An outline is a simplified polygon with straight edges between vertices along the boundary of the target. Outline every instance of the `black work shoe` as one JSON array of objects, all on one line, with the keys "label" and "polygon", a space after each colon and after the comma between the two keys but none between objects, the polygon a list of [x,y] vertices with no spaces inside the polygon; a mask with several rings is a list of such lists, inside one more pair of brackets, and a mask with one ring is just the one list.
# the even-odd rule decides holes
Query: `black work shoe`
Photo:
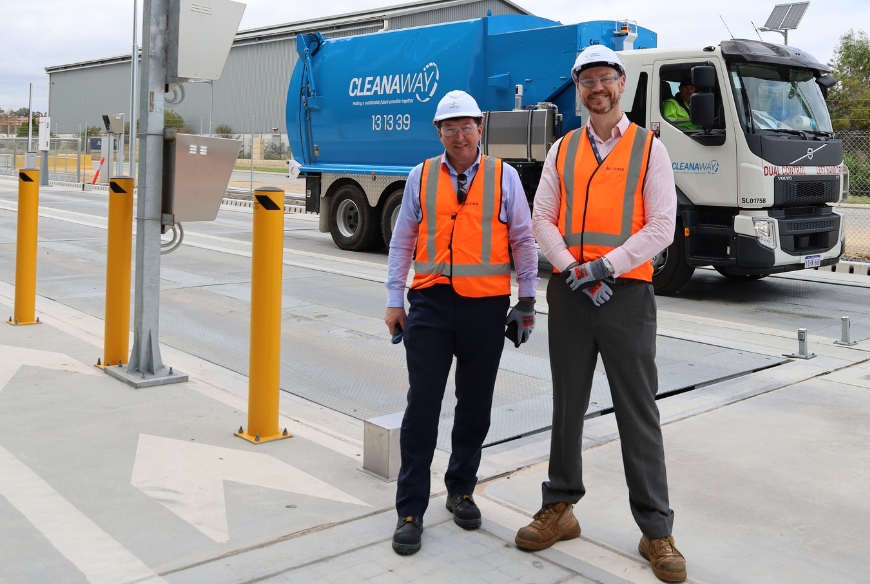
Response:
[{"label": "black work shoe", "polygon": [[414,517],[408,516],[399,518],[396,529],[393,536],[392,545],[394,551],[399,554],[404,555],[414,554],[421,549],[421,536],[423,529],[423,522],[422,517]]},{"label": "black work shoe", "polygon": [[482,523],[481,518],[481,513],[474,501],[472,495],[448,495],[446,505],[447,510],[454,514],[454,522],[459,526],[466,530],[476,529],[480,527]]}]

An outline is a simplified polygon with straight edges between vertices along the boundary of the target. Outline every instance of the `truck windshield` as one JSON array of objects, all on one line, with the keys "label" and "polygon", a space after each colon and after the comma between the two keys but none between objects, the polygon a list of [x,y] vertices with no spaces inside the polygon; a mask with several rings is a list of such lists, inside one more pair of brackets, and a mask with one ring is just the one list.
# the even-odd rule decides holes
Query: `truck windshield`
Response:
[{"label": "truck windshield", "polygon": [[753,132],[763,130],[832,133],[832,126],[824,99],[811,70],[780,65],[757,63],[732,63],[729,68],[741,123],[746,131]]}]

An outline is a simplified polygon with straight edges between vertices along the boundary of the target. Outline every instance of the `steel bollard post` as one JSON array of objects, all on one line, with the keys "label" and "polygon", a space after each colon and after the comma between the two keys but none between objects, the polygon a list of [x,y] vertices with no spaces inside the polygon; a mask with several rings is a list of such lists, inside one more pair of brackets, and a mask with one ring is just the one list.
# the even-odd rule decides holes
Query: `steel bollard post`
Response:
[{"label": "steel bollard post", "polygon": [[104,332],[104,350],[102,363],[98,359],[97,366],[101,368],[120,365],[129,357],[131,268],[133,212],[133,179],[129,177],[113,177],[110,182],[109,196],[106,280],[106,294]]},{"label": "steel bollard post", "polygon": [[14,315],[9,319],[8,324],[19,325],[40,324],[35,315],[37,246],[40,173],[38,169],[26,168],[19,172],[19,187],[16,252]]},{"label": "steel bollard post", "polygon": [[850,316],[841,316],[841,339],[838,341],[834,340],[834,344],[849,346],[857,345],[857,341],[852,341],[850,335]]},{"label": "steel bollard post", "polygon": [[809,353],[808,348],[807,329],[803,328],[798,328],[798,335],[799,351],[795,354],[785,354],[783,355],[790,358],[809,359],[816,357],[815,353]]},{"label": "steel bollard post", "polygon": [[247,429],[240,428],[236,435],[256,444],[290,437],[286,430],[281,431],[278,425],[279,415],[281,340],[281,324],[284,210],[284,193],[282,189],[267,187],[254,191],[251,300],[248,424]]}]

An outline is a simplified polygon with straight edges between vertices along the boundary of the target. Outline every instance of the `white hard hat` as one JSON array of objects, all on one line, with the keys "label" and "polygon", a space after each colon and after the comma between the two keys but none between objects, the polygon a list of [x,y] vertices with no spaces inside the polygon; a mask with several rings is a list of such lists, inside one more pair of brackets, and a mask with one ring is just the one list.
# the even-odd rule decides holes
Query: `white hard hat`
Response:
[{"label": "white hard hat", "polygon": [[609,66],[618,69],[621,75],[625,75],[625,69],[621,61],[615,51],[603,45],[593,45],[584,49],[577,57],[571,71],[574,82],[577,82],[579,73],[588,68],[600,66]]},{"label": "white hard hat", "polygon": [[460,90],[454,90],[448,92],[440,101],[437,107],[433,123],[452,118],[466,118],[464,117],[478,118],[482,117],[482,113],[477,103],[473,97],[464,91]]}]

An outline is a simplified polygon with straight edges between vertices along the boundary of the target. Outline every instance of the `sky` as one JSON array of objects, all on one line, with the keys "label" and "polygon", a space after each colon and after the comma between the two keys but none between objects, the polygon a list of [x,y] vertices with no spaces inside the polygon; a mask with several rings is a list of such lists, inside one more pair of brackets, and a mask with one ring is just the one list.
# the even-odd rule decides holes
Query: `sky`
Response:
[{"label": "sky", "polygon": [[[90,0],[28,0],[26,7],[13,8],[11,0],[1,0],[0,10],[4,14],[0,48],[0,108],[7,110],[28,106],[29,83],[33,83],[33,110],[46,111],[48,83],[45,67],[131,53],[133,39],[133,0],[105,0],[98,4]],[[657,33],[660,48],[707,46],[731,37],[722,19],[736,38],[758,38],[750,21],[761,27],[778,1],[730,0],[722,2],[700,1],[679,3],[643,0],[616,0],[593,2],[569,0],[512,0],[517,4],[537,15],[567,24],[595,20],[629,19]],[[830,61],[839,37],[850,29],[870,31],[870,0],[812,0],[799,29],[789,32],[789,44],[802,49],[823,62]],[[304,20],[405,3],[407,0],[320,0],[313,2],[298,0],[249,0],[239,30]],[[782,43],[782,34],[770,32],[760,34],[764,41]],[[141,47],[141,14],[143,1],[138,1],[138,36]]]}]

